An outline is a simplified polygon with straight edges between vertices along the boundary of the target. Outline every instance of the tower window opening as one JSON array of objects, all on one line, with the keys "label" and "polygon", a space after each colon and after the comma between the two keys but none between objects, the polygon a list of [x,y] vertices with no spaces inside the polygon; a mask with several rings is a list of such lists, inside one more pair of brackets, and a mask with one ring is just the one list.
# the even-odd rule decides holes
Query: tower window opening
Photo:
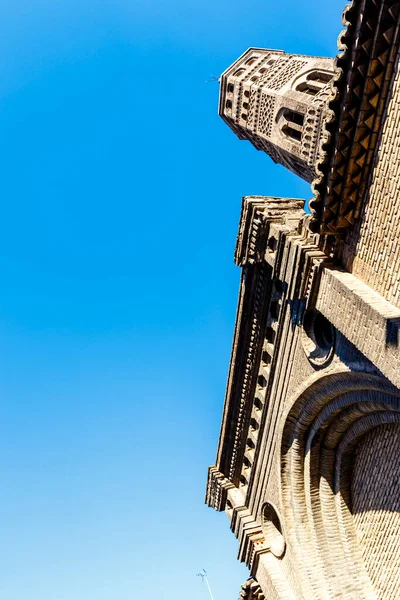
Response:
[{"label": "tower window opening", "polygon": [[285,109],[281,114],[281,118],[283,119],[283,125],[282,130],[285,135],[296,141],[301,141],[302,132],[304,121],[304,116],[303,114],[289,109]]},{"label": "tower window opening", "polygon": [[251,97],[250,96],[250,92],[247,90],[244,91],[244,96],[247,98]]},{"label": "tower window opening", "polygon": [[243,108],[246,110],[248,110],[249,106],[250,105],[246,102],[243,103]]},{"label": "tower window opening", "polygon": [[234,84],[230,83],[229,82],[227,89],[228,93],[233,93],[234,91]]},{"label": "tower window opening", "polygon": [[247,120],[248,116],[247,118],[247,114],[243,113],[242,113],[241,117],[243,120]]},{"label": "tower window opening", "polygon": [[313,81],[323,84],[329,83],[331,80],[333,76],[331,73],[326,72],[314,71],[308,75],[307,79]]},{"label": "tower window opening", "polygon": [[227,109],[231,109],[232,107],[232,102],[231,100],[227,100],[226,103],[226,107]]},{"label": "tower window opening", "polygon": [[301,132],[287,125],[286,124],[283,128],[283,132],[286,136],[291,138],[295,140],[296,141],[301,141]]},{"label": "tower window opening", "polygon": [[249,66],[255,63],[257,59],[257,57],[252,57],[246,61],[245,64],[245,65]]},{"label": "tower window opening", "polygon": [[259,78],[259,76],[253,76],[251,79],[252,82],[256,82]]},{"label": "tower window opening", "polygon": [[259,72],[261,74],[265,73],[265,72],[268,70],[264,67],[260,69]]},{"label": "tower window opening", "polygon": [[245,71],[245,69],[241,68],[242,69],[238,69],[233,75],[234,77],[238,77],[242,75]]},{"label": "tower window opening", "polygon": [[321,88],[309,82],[304,82],[300,84],[299,84],[296,89],[301,92],[304,93],[314,96],[321,90]]},{"label": "tower window opening", "polygon": [[304,115],[300,113],[290,110],[285,110],[284,112],[284,116],[286,120],[290,123],[292,123],[296,124],[300,126],[303,126],[304,122]]},{"label": "tower window opening", "polygon": [[331,80],[333,76],[331,73],[327,73],[318,71],[313,71],[307,75],[307,80],[299,84],[296,89],[301,92],[306,93],[313,96],[319,93],[327,84]]}]

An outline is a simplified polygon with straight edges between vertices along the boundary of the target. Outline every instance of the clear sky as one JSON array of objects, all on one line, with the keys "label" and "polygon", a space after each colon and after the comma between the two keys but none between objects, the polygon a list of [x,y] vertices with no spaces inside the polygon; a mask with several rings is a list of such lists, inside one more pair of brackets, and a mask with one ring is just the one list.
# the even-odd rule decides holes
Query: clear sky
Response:
[{"label": "clear sky", "polygon": [[0,183],[1,201],[0,270],[2,283],[0,301],[0,478],[0,598],[6,600],[207,600],[207,592],[195,573],[207,569],[216,600],[236,600],[248,571],[236,561],[237,545],[226,518],[203,505],[207,468],[215,458],[233,328],[240,272],[232,262],[242,195],[255,194],[310,197],[309,186],[233,135],[217,115],[218,84],[204,81],[219,74],[249,46],[261,46],[308,54],[334,56],[344,1],[251,0],[0,0]]}]

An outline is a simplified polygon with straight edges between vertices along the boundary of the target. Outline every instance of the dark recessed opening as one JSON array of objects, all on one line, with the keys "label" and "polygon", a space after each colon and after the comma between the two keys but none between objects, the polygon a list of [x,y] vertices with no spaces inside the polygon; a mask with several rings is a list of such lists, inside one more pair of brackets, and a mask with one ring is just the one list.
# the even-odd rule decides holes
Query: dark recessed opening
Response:
[{"label": "dark recessed opening", "polygon": [[329,83],[331,80],[333,76],[331,73],[324,72],[320,71],[315,71],[310,74],[309,74],[307,79],[313,81],[320,83]]},{"label": "dark recessed opening", "polygon": [[252,442],[251,438],[248,438],[246,443],[248,451],[249,450],[253,450],[255,449],[255,445],[253,441]]},{"label": "dark recessed opening", "polygon": [[262,410],[263,406],[262,402],[261,401],[257,396],[254,400],[254,405],[258,411]]},{"label": "dark recessed opening", "polygon": [[227,91],[228,89],[228,93],[233,93],[234,91],[234,84],[230,83],[229,85],[228,83]]},{"label": "dark recessed opening", "polygon": [[267,351],[263,351],[262,356],[262,360],[266,365],[270,364],[271,360],[271,356],[270,355]]},{"label": "dark recessed opening", "polygon": [[298,91],[314,96],[319,92],[321,88],[318,87],[314,85],[314,86],[308,82],[304,82],[300,84],[299,84],[297,88],[297,92]]},{"label": "dark recessed opening", "polygon": [[266,332],[266,338],[268,342],[268,343],[273,344],[275,340],[275,332],[273,328],[271,327],[267,327]]},{"label": "dark recessed opening", "polygon": [[250,468],[252,466],[250,460],[246,457],[244,457],[243,462],[243,463],[246,468]]},{"label": "dark recessed opening", "polygon": [[267,381],[263,375],[259,375],[258,379],[257,380],[258,385],[263,388],[266,387],[267,383]]},{"label": "dark recessed opening", "polygon": [[250,421],[250,426],[253,431],[255,431],[259,429],[259,425],[256,419],[252,418]]},{"label": "dark recessed opening", "polygon": [[286,109],[284,112],[284,116],[287,121],[291,123],[294,123],[298,125],[303,126],[304,120],[304,114],[293,111]]},{"label": "dark recessed opening", "polygon": [[335,340],[335,330],[331,323],[317,310],[308,310],[303,317],[303,337],[302,335],[303,346],[310,361],[316,366],[321,366],[327,363],[333,355]]},{"label": "dark recessed opening", "polygon": [[227,100],[226,103],[226,107],[227,109],[231,109],[232,107],[232,102],[231,100]]},{"label": "dark recessed opening", "polygon": [[301,131],[297,131],[299,130],[293,128],[288,125],[285,125],[282,130],[285,135],[291,138],[296,141],[301,141]]},{"label": "dark recessed opening", "polygon": [[271,301],[270,306],[270,314],[272,318],[274,320],[278,318],[279,314],[279,306],[277,301]]},{"label": "dark recessed opening", "polygon": [[319,346],[324,347],[330,348],[333,343],[333,329],[329,321],[321,314],[317,314],[317,315],[314,321],[314,328],[316,340]]},{"label": "dark recessed opening", "polygon": [[276,237],[272,236],[271,235],[268,239],[267,245],[268,249],[272,252],[275,252],[277,248],[277,241]]}]

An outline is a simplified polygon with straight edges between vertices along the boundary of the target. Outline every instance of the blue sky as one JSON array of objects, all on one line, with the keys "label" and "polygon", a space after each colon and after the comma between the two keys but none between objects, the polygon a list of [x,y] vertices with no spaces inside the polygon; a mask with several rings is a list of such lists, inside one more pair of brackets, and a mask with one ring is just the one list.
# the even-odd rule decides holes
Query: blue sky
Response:
[{"label": "blue sky", "polygon": [[87,0],[0,0],[0,155],[1,171],[0,270],[2,281],[0,301],[0,468],[1,482],[0,597],[6,600],[137,600],[148,596],[165,600],[204,600],[208,594],[195,573],[206,567],[216,600],[235,600],[248,571],[236,561],[237,545],[226,518],[203,506],[207,467],[215,458],[240,275],[232,260],[242,195],[255,194],[310,197],[310,187],[234,136],[217,116],[218,85],[204,80],[219,74],[249,46],[261,46],[330,57],[335,54],[343,1],[199,0],[112,0],[95,2]]}]

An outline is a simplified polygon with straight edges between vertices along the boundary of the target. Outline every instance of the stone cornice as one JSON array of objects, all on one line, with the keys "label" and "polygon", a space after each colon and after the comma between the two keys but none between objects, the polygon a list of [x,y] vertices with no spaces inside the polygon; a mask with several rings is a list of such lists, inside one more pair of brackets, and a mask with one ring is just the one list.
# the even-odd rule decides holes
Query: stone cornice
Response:
[{"label": "stone cornice", "polygon": [[265,600],[265,597],[262,591],[260,586],[256,580],[252,578],[249,578],[242,587],[240,596],[238,600]]},{"label": "stone cornice", "polygon": [[256,196],[250,196],[243,199],[242,209],[235,253],[235,263],[239,266],[263,262],[266,255],[270,224],[277,222],[286,224],[290,227],[297,227],[300,221],[304,216],[304,201],[300,199]]},{"label": "stone cornice", "polygon": [[[245,441],[245,433],[248,429],[263,343],[263,335],[270,298],[273,273],[277,266],[276,259],[279,254],[274,247],[268,248],[272,227],[278,227],[288,232],[298,232],[304,215],[303,200],[256,196],[244,198],[235,256],[235,260],[243,269],[233,346],[217,460],[217,468],[226,477],[238,486]],[[273,237],[274,243],[278,244],[278,240]]]},{"label": "stone cornice", "polygon": [[228,490],[234,488],[234,486],[224,475],[220,473],[216,467],[213,466],[209,467],[205,503],[212,508],[218,511],[223,511],[225,508]]}]

